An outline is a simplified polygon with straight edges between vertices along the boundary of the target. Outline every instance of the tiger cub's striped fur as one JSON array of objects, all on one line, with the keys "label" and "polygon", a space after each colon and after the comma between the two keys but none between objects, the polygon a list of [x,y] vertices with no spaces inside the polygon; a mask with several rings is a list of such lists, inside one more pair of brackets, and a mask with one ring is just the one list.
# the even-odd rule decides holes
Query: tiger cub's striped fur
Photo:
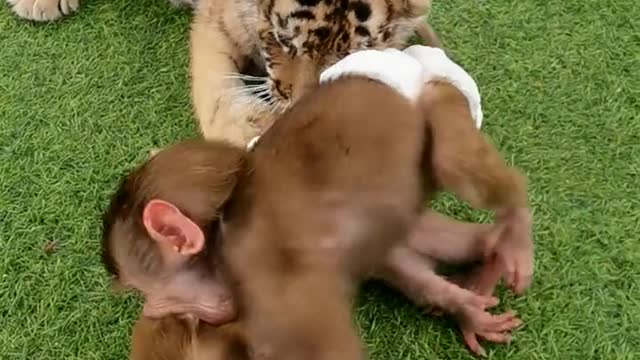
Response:
[{"label": "tiger cub's striped fur", "polygon": [[[199,0],[191,30],[191,67],[193,103],[202,134],[209,139],[224,139],[242,146],[270,124],[274,115],[287,107],[308,89],[315,85],[321,71],[353,51],[368,48],[404,47],[408,39],[423,21],[431,4],[431,0]],[[262,76],[241,75],[252,65],[262,71]],[[246,85],[245,80],[254,81],[254,85]]]}]

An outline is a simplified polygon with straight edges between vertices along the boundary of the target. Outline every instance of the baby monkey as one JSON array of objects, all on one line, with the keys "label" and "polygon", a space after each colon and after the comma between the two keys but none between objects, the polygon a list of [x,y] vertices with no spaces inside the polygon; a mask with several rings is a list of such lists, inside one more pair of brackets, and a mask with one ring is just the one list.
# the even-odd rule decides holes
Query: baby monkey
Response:
[{"label": "baby monkey", "polygon": [[[122,283],[140,290],[145,296],[144,314],[156,317],[172,314],[190,313],[210,323],[223,323],[235,316],[234,303],[220,263],[219,209],[229,197],[237,181],[245,176],[243,168],[256,172],[259,166],[246,166],[243,151],[224,144],[191,141],[182,143],[161,152],[123,181],[105,217],[104,261],[111,273]],[[468,261],[479,259],[497,243],[496,254],[508,254],[514,247],[528,248],[529,240],[527,217],[520,215],[526,208],[524,183],[518,173],[505,166],[493,148],[487,144],[474,127],[460,104],[464,99],[446,84],[436,84],[424,101],[432,108],[444,108],[440,113],[425,113],[431,140],[431,156],[425,158],[433,169],[432,183],[457,193],[481,206],[500,210],[497,225],[462,224],[429,212],[425,213],[408,240],[396,245],[381,264],[377,264],[381,251],[348,253],[349,243],[333,248],[331,243],[312,243],[311,249],[295,249],[293,256],[283,257],[294,264],[300,260],[320,259],[320,265],[334,264],[345,267],[351,274],[364,274],[385,279],[408,295],[420,306],[434,305],[456,315],[465,333],[500,342],[508,340],[506,333],[518,325],[518,321],[512,314],[492,315],[484,310],[497,302],[491,296],[479,296],[448,282],[435,274],[433,267],[425,260]],[[243,219],[238,209],[256,207],[251,201],[232,200],[232,220]],[[355,143],[336,136],[332,141],[343,146],[335,155],[349,156]],[[483,292],[490,295],[501,272],[500,267],[488,267],[490,290]],[[327,185],[327,176],[310,176],[302,170],[294,176],[307,176],[314,186]],[[280,146],[266,145],[263,139],[259,149],[270,149],[272,154],[283,153]],[[322,151],[300,151],[311,159],[323,159]],[[346,304],[338,301],[336,306],[344,311],[331,313],[347,317]],[[515,284],[527,283],[526,274],[515,274]],[[241,188],[246,195],[255,179],[249,178]],[[358,256],[376,260],[370,264],[358,265]],[[344,250],[340,257],[324,259],[322,255]],[[381,85],[363,79],[363,90]],[[474,287],[488,277],[473,278],[467,286]],[[282,256],[265,251],[264,257],[282,261]],[[406,195],[405,199],[415,212],[418,202]],[[385,104],[387,95],[393,99],[394,92],[384,94],[378,103]],[[456,107],[460,108],[455,116],[442,116]],[[297,257],[307,251],[314,252],[320,256]],[[276,174],[282,164],[276,161],[277,166],[267,170]],[[384,145],[384,138],[375,138],[377,145]],[[355,181],[345,173],[341,180]],[[300,142],[307,137],[290,136]],[[397,100],[405,108],[411,108],[407,103]],[[350,293],[347,280],[343,290]],[[305,121],[296,123],[304,130]],[[335,279],[325,279],[329,285]],[[320,148],[303,145],[312,150]],[[291,167],[301,164],[293,161]],[[361,130],[368,127],[359,124]],[[252,163],[259,164],[257,157]]]},{"label": "baby monkey", "polygon": [[[243,162],[244,152],[231,146],[201,141],[184,141],[162,151],[126,177],[113,197],[104,219],[103,260],[117,284],[137,289],[145,296],[144,315],[156,318],[169,317],[162,327],[155,326],[150,328],[161,330],[174,324],[177,339],[197,339],[188,331],[192,327],[176,326],[188,320],[171,320],[173,314],[187,313],[213,324],[223,323],[235,317],[229,289],[218,259],[220,240],[218,229],[220,207],[229,198],[237,181]],[[380,278],[388,278],[391,284],[402,290],[407,290],[419,305],[429,305],[429,299],[440,293],[448,293],[454,300],[441,297],[436,304],[463,319],[471,319],[474,342],[476,333],[482,337],[506,336],[501,342],[507,341],[508,335],[502,335],[508,326],[517,327],[517,319],[509,314],[492,316],[483,309],[495,301],[489,297],[481,297],[448,283],[433,272],[436,262],[456,263],[481,259],[484,249],[492,247],[498,240],[495,226],[454,221],[429,210],[421,218],[413,233],[402,248],[407,257],[407,263],[390,264],[380,271]],[[174,203],[183,208],[182,213],[201,224],[204,244],[198,245],[199,252],[190,249],[186,237],[165,238],[152,231],[158,242],[147,233],[144,222],[152,229],[149,216],[153,217],[158,207]],[[181,219],[171,230],[176,233],[185,220],[181,214],[174,212],[152,221],[169,223]],[[149,334],[153,338],[167,339],[166,331],[155,332],[144,329],[141,334]],[[139,336],[134,336],[134,350],[154,341],[141,341]],[[155,359],[151,353],[142,358],[142,351],[134,351],[133,359]],[[138,329],[154,321],[139,321]],[[211,325],[200,321],[201,326],[213,331]],[[171,247],[169,240],[184,240]],[[493,287],[485,294],[492,295]],[[186,349],[194,349],[190,344]]]}]

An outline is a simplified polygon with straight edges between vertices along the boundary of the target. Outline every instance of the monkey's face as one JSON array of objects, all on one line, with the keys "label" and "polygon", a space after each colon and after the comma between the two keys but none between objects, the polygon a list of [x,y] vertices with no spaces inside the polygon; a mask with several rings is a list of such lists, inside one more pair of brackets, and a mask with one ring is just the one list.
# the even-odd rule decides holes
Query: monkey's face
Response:
[{"label": "monkey's face", "polygon": [[213,229],[219,220],[219,210],[229,198],[244,164],[245,150],[222,142],[211,142],[200,140],[182,141],[162,150],[123,178],[103,217],[102,258],[105,268],[118,283],[142,293],[145,298],[144,313],[156,317],[172,314],[191,314],[211,323],[225,322],[235,316],[230,290],[219,274],[215,249],[216,233]]},{"label": "monkey's face", "polygon": [[215,325],[222,324],[235,319],[236,312],[231,292],[220,278],[212,277],[206,272],[195,270],[181,270],[164,279],[160,279],[154,282],[142,282],[134,284],[144,295],[145,299],[143,314],[148,317],[159,318],[169,315],[191,315],[205,322]]},{"label": "monkey's face", "polygon": [[[128,218],[116,220],[110,228],[105,241],[103,259],[115,283],[118,287],[140,293],[144,296],[143,314],[152,318],[158,318],[170,315],[191,315],[211,324],[221,324],[231,320],[236,316],[230,288],[221,274],[215,255],[215,251],[207,251],[214,248],[216,239],[215,233],[207,234],[182,213],[167,203],[152,201],[145,210],[142,221],[146,229],[134,230],[133,224],[139,223]],[[158,209],[170,209],[170,211],[158,211]]]}]

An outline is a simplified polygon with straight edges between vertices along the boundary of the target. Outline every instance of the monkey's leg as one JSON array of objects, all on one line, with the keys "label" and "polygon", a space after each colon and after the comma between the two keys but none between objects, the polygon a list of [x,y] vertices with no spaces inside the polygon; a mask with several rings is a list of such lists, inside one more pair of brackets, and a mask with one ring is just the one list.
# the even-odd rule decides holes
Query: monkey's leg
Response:
[{"label": "monkey's leg", "polygon": [[240,90],[243,86],[241,79],[230,75],[239,73],[244,64],[245,58],[232,39],[227,36],[222,22],[215,19],[214,15],[209,14],[212,10],[206,8],[197,10],[192,26],[190,43],[191,49],[191,66],[192,98],[201,133],[207,140],[218,139],[229,141],[236,145],[244,147],[254,137],[260,134],[261,128],[267,127],[262,123],[269,123],[270,115],[257,106],[251,95],[241,94]]},{"label": "monkey's leg", "polygon": [[[514,292],[520,294],[530,285],[533,273],[534,248],[531,234],[532,220],[527,202],[526,179],[517,169],[508,166],[493,145],[476,128],[469,114],[464,98],[460,93],[456,100],[447,84],[436,83],[426,89],[442,96],[440,100],[436,94],[431,102],[427,96],[423,106],[431,132],[432,168],[434,180],[439,187],[456,195],[477,208],[490,209],[496,211],[496,224],[503,226],[501,238],[496,248],[496,253],[505,271],[506,282]],[[448,106],[452,101],[455,106]],[[462,101],[462,105],[454,103]]]},{"label": "monkey's leg", "polygon": [[484,262],[470,271],[452,276],[449,280],[466,289],[473,291],[478,294],[488,296],[492,295],[502,273],[496,269],[497,264],[491,259],[499,239],[502,237],[503,226],[496,224],[483,224],[458,221],[450,218],[431,210],[426,210],[421,216],[410,235],[406,245],[415,251],[440,263],[451,264],[461,264],[479,261]]},{"label": "monkey's leg", "polygon": [[457,221],[427,209],[422,215],[405,243],[406,248],[395,253],[389,260],[385,279],[408,296],[417,304],[424,307],[431,314],[440,315],[445,312],[454,316],[459,324],[464,340],[469,349],[476,354],[481,354],[485,351],[478,342],[478,337],[494,342],[502,343],[510,341],[509,333],[522,323],[510,312],[495,316],[486,312],[481,299],[490,299],[502,273],[500,268],[491,257],[471,271],[452,276],[448,280],[437,275],[434,270],[436,263],[458,264],[480,260],[493,252],[502,232],[502,226],[494,224],[480,224]]},{"label": "monkey's leg", "polygon": [[423,212],[413,229],[405,244],[419,253],[429,257],[441,263],[454,264],[462,264],[481,260],[493,251],[499,239],[500,231],[498,225],[465,222],[452,219],[428,208]]},{"label": "monkey's leg", "polygon": [[455,220],[431,210],[426,210],[421,216],[412,231],[405,244],[414,251],[438,263],[453,264],[462,264],[485,260],[484,264],[476,267],[471,271],[465,272],[449,277],[450,281],[466,289],[471,290],[478,294],[488,296],[492,295],[500,276],[491,281],[494,277],[482,269],[489,268],[488,264],[491,259],[502,233],[503,227],[497,224],[485,224],[464,222]]},{"label": "monkey's leg", "polygon": [[[480,265],[472,269],[469,273],[463,274],[459,274],[450,280],[455,283],[480,295],[489,295],[493,294],[495,288],[503,273],[502,272],[503,267],[497,262],[497,258],[493,256]],[[510,331],[514,330],[521,325],[521,320],[515,317],[514,313],[509,311],[509,313],[514,315],[513,320],[510,325],[513,326],[507,331],[489,331],[478,329],[473,322],[463,316],[456,316],[464,341],[471,351],[478,355],[482,355],[486,352],[478,342],[478,337],[483,338],[491,342],[506,343],[511,341]]]},{"label": "monkey's leg", "polygon": [[493,342],[505,343],[510,340],[509,332],[518,327],[521,322],[512,311],[497,315],[493,315],[486,310],[498,304],[498,300],[489,294],[477,294],[443,278],[434,272],[435,263],[431,263],[421,254],[406,246],[398,246],[391,251],[386,263],[386,268],[380,277],[405,294],[417,305],[423,307],[436,306],[455,316],[461,328],[466,343],[473,352],[479,354],[484,352],[477,341],[477,335]]},{"label": "monkey's leg", "polygon": [[[496,286],[502,276],[502,271],[503,267],[499,264],[495,256],[491,256],[481,264],[474,267],[467,272],[456,274],[447,279],[451,282],[478,295],[489,296],[493,295]],[[454,316],[460,328],[465,343],[472,352],[478,355],[486,353],[478,341],[479,337],[497,343],[505,343],[511,340],[510,332],[520,326],[521,322],[515,315],[510,323],[511,328],[506,331],[502,328],[496,328],[496,331],[478,328],[473,319],[468,314],[455,314]],[[444,310],[439,308],[435,308],[428,309],[430,314],[437,316],[444,314]],[[513,315],[512,311],[508,313]]]}]

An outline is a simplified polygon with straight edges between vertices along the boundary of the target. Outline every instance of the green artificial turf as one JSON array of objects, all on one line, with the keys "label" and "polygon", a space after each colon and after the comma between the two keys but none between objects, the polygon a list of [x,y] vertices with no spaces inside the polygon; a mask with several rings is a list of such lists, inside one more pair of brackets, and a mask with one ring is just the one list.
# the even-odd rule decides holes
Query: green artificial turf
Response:
[{"label": "green artificial turf", "polygon": [[[79,13],[54,24],[33,24],[16,19],[0,1],[0,359],[125,359],[130,328],[140,306],[136,298],[111,296],[99,258],[100,215],[121,174],[144,158],[148,150],[196,134],[190,107],[187,70],[189,12],[174,9],[162,0],[110,1],[85,1]],[[635,0],[452,0],[435,2],[432,22],[457,61],[476,77],[483,95],[486,131],[510,160],[529,174],[537,250],[535,283],[525,297],[516,298],[501,291],[502,306],[516,309],[526,323],[509,346],[488,346],[490,359],[640,359],[640,21],[640,7]],[[426,317],[398,294],[376,284],[368,284],[358,299],[357,317],[373,359],[471,359],[451,321]],[[436,207],[466,220],[487,220],[487,216],[445,196]]]}]

